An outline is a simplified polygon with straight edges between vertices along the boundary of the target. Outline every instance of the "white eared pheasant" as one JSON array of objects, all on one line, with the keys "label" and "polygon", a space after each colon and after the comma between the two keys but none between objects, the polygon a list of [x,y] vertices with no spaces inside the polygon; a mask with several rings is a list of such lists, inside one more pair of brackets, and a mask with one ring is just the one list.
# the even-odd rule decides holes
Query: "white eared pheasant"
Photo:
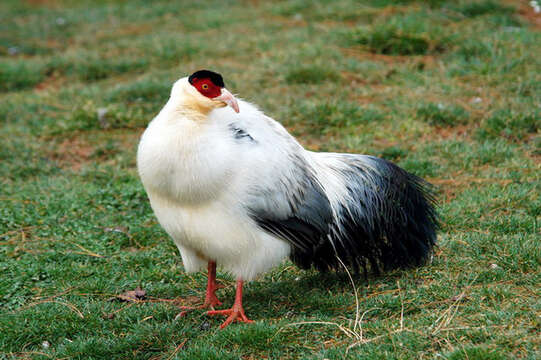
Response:
[{"label": "white eared pheasant", "polygon": [[[222,328],[234,321],[251,322],[244,313],[242,302],[242,281],[249,280],[277,265],[286,257],[302,268],[314,267],[319,270],[340,269],[342,263],[354,271],[380,271],[423,264],[436,241],[437,220],[432,192],[426,182],[385,160],[367,155],[310,152],[306,150],[277,122],[264,114],[250,103],[237,99],[226,89],[221,75],[207,70],[201,70],[179,80],[174,84],[168,101],[143,134],[138,149],[137,160],[138,170],[152,207],[161,225],[172,238],[180,251],[186,272],[196,272],[208,265],[208,280],[206,297],[202,308],[210,307],[209,315],[227,315]],[[237,289],[234,305],[228,310],[213,310],[221,304],[215,295],[217,266],[237,277]]]}]

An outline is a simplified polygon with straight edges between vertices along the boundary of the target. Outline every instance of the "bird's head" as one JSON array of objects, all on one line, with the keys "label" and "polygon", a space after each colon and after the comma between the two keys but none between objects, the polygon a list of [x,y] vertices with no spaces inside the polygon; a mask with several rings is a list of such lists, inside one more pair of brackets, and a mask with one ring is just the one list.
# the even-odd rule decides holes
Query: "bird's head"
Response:
[{"label": "bird's head", "polygon": [[194,108],[201,112],[206,113],[214,109],[226,106],[230,106],[235,112],[239,113],[239,107],[236,99],[226,88],[222,77],[220,74],[207,70],[198,70],[188,77],[183,78],[179,80],[174,84],[171,95],[171,100],[178,100],[182,99],[182,105]]}]

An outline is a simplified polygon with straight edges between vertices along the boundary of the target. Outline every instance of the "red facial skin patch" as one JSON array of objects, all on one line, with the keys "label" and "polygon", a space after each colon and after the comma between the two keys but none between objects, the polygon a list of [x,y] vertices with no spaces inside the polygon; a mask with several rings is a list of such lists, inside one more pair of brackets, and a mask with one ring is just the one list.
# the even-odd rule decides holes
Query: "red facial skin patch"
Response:
[{"label": "red facial skin patch", "polygon": [[218,86],[213,83],[210,79],[206,78],[194,78],[192,81],[192,85],[203,95],[209,98],[214,98],[221,95],[221,87]]}]

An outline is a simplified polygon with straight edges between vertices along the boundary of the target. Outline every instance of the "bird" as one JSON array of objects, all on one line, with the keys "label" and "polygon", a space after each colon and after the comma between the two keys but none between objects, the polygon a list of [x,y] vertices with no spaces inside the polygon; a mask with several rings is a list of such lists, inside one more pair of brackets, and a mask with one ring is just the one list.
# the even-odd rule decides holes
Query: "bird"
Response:
[{"label": "bird", "polygon": [[[221,329],[234,322],[253,322],[245,314],[242,300],[244,282],[253,280],[288,258],[301,269],[315,269],[324,272],[350,270],[355,274],[380,272],[423,265],[430,257],[436,242],[439,224],[434,186],[389,161],[370,155],[308,151],[278,122],[266,115],[256,106],[233,95],[225,86],[223,78],[219,73],[208,70],[199,70],[174,82],[167,103],[150,122],[141,137],[137,152],[138,173],[158,222],[177,245],[186,273],[208,270],[205,300],[199,308],[210,309],[206,314],[226,316]],[[236,277],[235,301],[230,309],[216,310],[222,304],[215,294],[220,285],[216,281],[216,266]]]}]

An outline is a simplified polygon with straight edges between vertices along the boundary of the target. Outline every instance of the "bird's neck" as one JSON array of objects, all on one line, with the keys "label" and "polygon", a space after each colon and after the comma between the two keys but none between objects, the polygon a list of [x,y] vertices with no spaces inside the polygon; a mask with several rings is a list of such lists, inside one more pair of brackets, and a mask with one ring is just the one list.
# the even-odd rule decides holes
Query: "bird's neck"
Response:
[{"label": "bird's neck", "polygon": [[185,92],[177,96],[172,96],[169,100],[164,108],[164,110],[168,112],[177,116],[181,116],[196,121],[198,121],[206,119],[209,113],[213,110],[213,106],[211,104],[202,102],[194,98],[191,94]]},{"label": "bird's neck", "polygon": [[[185,146],[198,140],[206,131],[208,123],[208,113],[211,111],[205,111],[194,104],[188,102],[184,103],[177,100],[172,102],[171,98],[153,121],[153,127],[163,131],[161,137],[170,137],[174,139]],[[190,149],[184,149],[185,152]]]}]

